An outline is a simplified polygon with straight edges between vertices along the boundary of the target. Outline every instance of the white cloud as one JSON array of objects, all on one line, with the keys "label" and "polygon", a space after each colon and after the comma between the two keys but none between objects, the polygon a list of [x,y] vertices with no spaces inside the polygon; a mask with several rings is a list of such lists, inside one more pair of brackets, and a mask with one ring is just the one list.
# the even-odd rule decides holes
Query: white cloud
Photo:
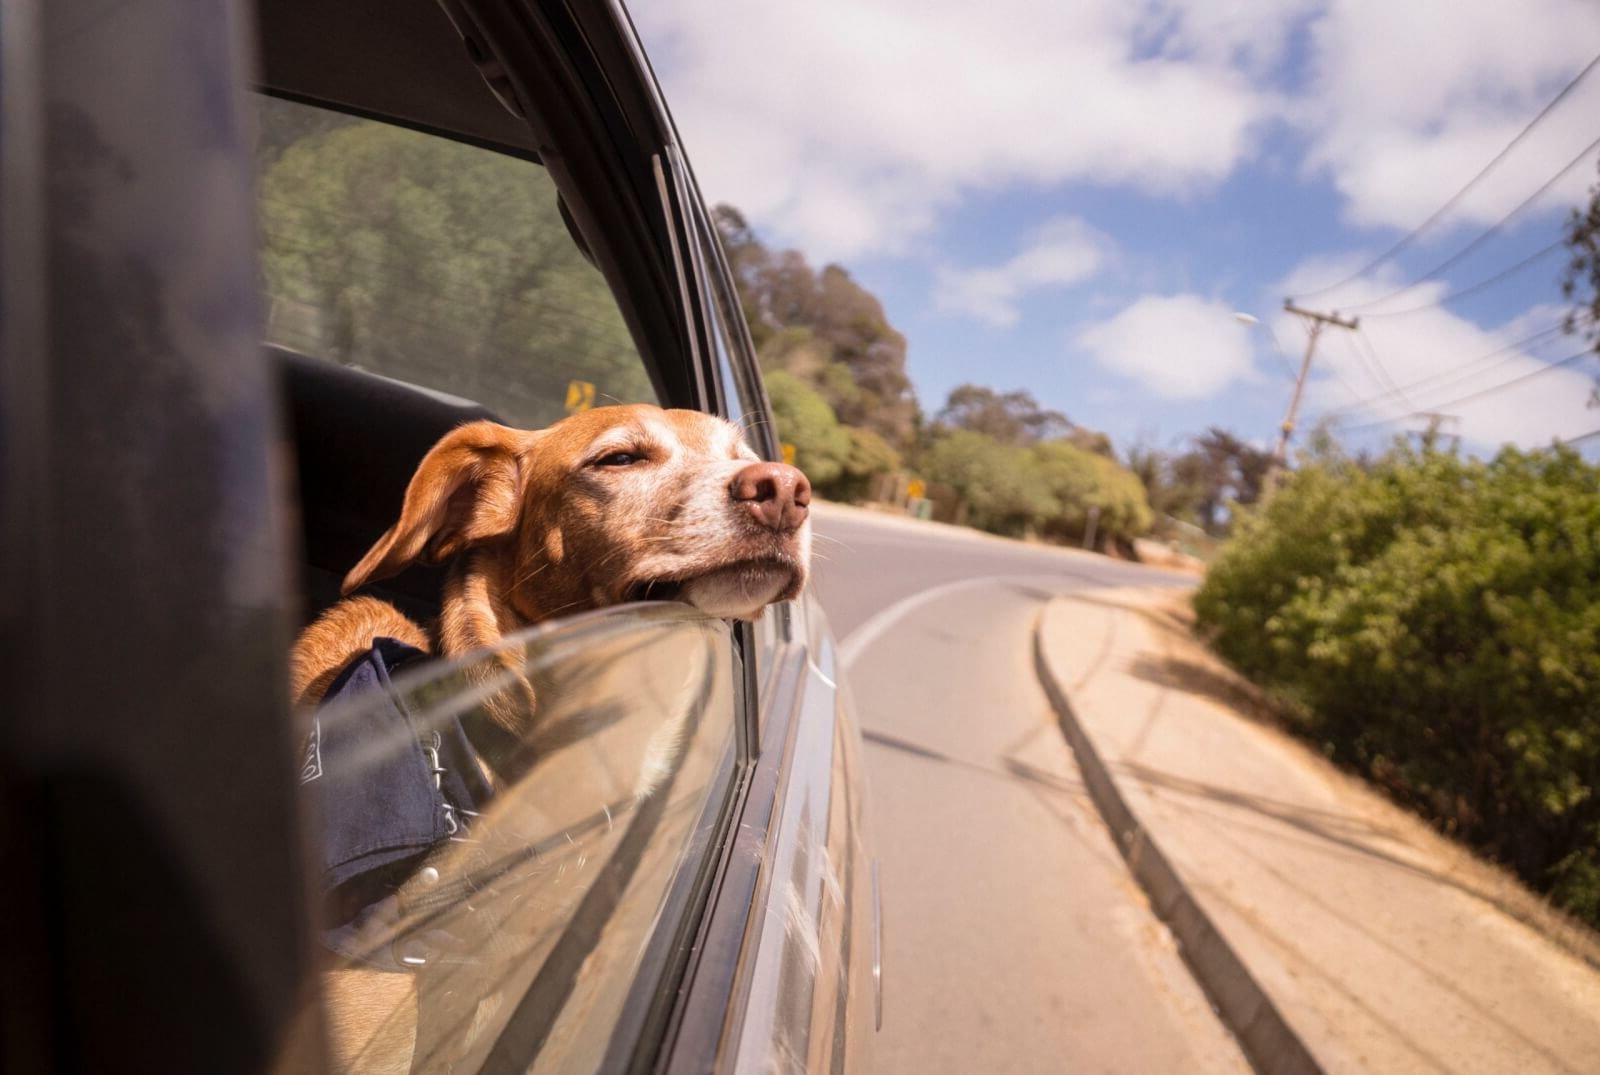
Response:
[{"label": "white cloud", "polygon": [[[992,0],[978,8],[963,0],[818,0],[801,8],[759,0],[731,5],[720,0],[684,0],[673,4],[641,5],[635,13],[708,198],[732,202],[781,242],[798,244],[817,260],[904,249],[934,225],[937,213],[973,191],[1085,181],[1120,184],[1158,193],[1185,193],[1224,179],[1251,150],[1252,131],[1276,109],[1275,98],[1213,51],[1194,46],[1195,23],[1171,0],[1149,7],[1112,0]],[[1265,30],[1239,22],[1240,49],[1267,49]]]},{"label": "white cloud", "polygon": [[1138,381],[1157,396],[1169,399],[1204,399],[1213,397],[1233,382],[1254,377],[1250,331],[1228,307],[1190,294],[1143,297],[1110,319],[1080,331],[1073,342],[1090,353],[1101,366]]},{"label": "white cloud", "polygon": [[1156,28],[1146,31],[1146,37],[1155,41],[1162,55],[1200,58],[1212,63],[1231,64],[1254,73],[1264,73],[1280,61],[1294,25],[1320,6],[1320,0],[1150,0],[1148,24]]},{"label": "white cloud", "polygon": [[[1314,136],[1306,162],[1313,172],[1327,173],[1346,201],[1348,219],[1359,225],[1410,229],[1423,221],[1501,149],[1600,48],[1600,7],[1589,0],[1520,0],[1516,3],[1463,3],[1458,0],[1333,0],[1310,27],[1312,82],[1293,110],[1299,124]],[[1454,220],[1482,224],[1497,220],[1569,161],[1594,137],[1591,118],[1600,106],[1600,78],[1573,92],[1455,211]],[[1593,166],[1575,168],[1545,204],[1574,204],[1594,179]]]},{"label": "white cloud", "polygon": [[[818,0],[801,8],[772,1],[679,0],[634,11],[710,199],[731,201],[780,242],[797,244],[816,260],[909,250],[951,208],[973,192],[1085,182],[1123,186],[1161,195],[1186,195],[1223,180],[1253,153],[1256,133],[1269,121],[1286,117],[1309,136],[1305,169],[1331,179],[1355,225],[1406,229],[1418,224],[1496,153],[1600,46],[1600,5],[1590,0],[1406,0],[994,0],[977,7],[963,0]],[[1574,156],[1594,136],[1588,119],[1600,109],[1600,77],[1573,94],[1459,209],[1457,219],[1481,224],[1497,218]],[[1551,204],[1576,202],[1594,175],[1581,166],[1550,196]],[[1294,33],[1304,29],[1305,59],[1288,52]]]},{"label": "white cloud", "polygon": [[[1011,206],[1071,184],[1100,184],[1177,198],[1202,194],[1248,164],[1269,124],[1285,121],[1301,138],[1273,142],[1278,155],[1304,149],[1297,177],[1331,181],[1346,222],[1370,229],[1373,251],[1427,217],[1500,150],[1600,47],[1600,5],[1591,0],[1016,0],[820,0],[802,7],[769,1],[678,0],[636,6],[635,15],[709,199],[737,204],[773,244],[800,246],[813,261],[921,251],[944,218],[984,193],[1004,192]],[[1076,337],[1100,361],[1166,398],[1207,398],[1252,375],[1249,332],[1222,306],[1188,294],[1146,297]],[[1030,292],[1072,286],[1104,268],[1107,244],[1047,228],[998,263],[960,265],[935,256],[937,304],[1000,326],[1014,325]],[[1600,412],[1586,410],[1591,371],[1579,365],[1460,407],[1463,433],[1477,443],[1540,443],[1600,426]],[[1597,132],[1599,73],[1568,98],[1457,210],[1453,224],[1480,226],[1497,219],[1571,159]],[[1378,352],[1399,383],[1438,372],[1533,332],[1482,328],[1444,309],[1365,323]],[[1380,387],[1336,329],[1321,344],[1306,414],[1373,395]],[[1415,392],[1420,407],[1539,368],[1539,352],[1517,353],[1487,371],[1447,382],[1449,393]],[[1294,286],[1273,288],[1272,297],[1323,286],[1357,268],[1358,258],[1314,264],[1308,256]],[[1381,274],[1314,301],[1349,306],[1407,281]],[[1573,170],[1545,204],[1577,204],[1595,176],[1593,164]],[[1163,264],[1122,260],[1118,269],[1149,275],[1148,291],[1181,290]],[[1476,279],[1511,260],[1487,251],[1462,279]],[[1304,333],[1285,320],[1276,329],[1296,361]],[[1421,244],[1421,255],[1454,249],[1443,226]],[[1443,287],[1431,283],[1409,295],[1405,304],[1438,297]],[[1393,413],[1395,404],[1357,409],[1368,418]],[[1578,349],[1550,339],[1555,358]]]},{"label": "white cloud", "polygon": [[1090,278],[1105,264],[1108,242],[1076,218],[1058,218],[1045,223],[1021,251],[1001,265],[971,268],[942,267],[937,274],[934,303],[943,310],[967,314],[1000,327],[1014,325],[1020,317],[1019,302],[1026,293],[1049,288],[1064,288]]}]

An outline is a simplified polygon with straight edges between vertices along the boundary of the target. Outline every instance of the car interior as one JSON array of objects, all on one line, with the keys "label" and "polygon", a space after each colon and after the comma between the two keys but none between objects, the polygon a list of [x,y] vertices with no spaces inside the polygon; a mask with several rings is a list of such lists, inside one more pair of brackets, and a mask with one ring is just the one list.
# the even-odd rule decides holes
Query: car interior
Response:
[{"label": "car interior", "polygon": [[[504,420],[483,404],[355,368],[269,342],[264,350],[279,378],[293,454],[300,512],[302,622],[307,622],[339,600],[343,576],[395,519],[408,481],[428,448],[457,424],[479,419]],[[428,129],[441,129],[537,160],[532,132],[495,99],[438,2],[375,3],[369,0],[332,5],[283,0],[259,6],[258,25],[263,91],[284,99]],[[437,615],[443,571],[420,565],[371,587],[371,592],[423,622]]]},{"label": "car interior", "polygon": [[[301,595],[306,623],[340,599],[340,585],[346,573],[396,517],[409,479],[427,450],[450,429],[469,420],[500,420],[489,408],[269,344],[264,351],[278,374],[294,452],[302,554]],[[444,571],[420,565],[370,588],[374,595],[391,602],[412,618],[424,621],[437,615]]]}]

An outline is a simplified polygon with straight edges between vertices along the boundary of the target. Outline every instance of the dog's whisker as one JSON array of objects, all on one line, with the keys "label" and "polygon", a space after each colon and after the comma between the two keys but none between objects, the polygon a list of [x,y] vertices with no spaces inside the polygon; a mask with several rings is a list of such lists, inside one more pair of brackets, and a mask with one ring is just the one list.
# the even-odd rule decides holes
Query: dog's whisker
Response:
[{"label": "dog's whisker", "polygon": [[549,561],[541,561],[536,567],[514,579],[512,585],[514,589],[525,585],[551,566]]}]

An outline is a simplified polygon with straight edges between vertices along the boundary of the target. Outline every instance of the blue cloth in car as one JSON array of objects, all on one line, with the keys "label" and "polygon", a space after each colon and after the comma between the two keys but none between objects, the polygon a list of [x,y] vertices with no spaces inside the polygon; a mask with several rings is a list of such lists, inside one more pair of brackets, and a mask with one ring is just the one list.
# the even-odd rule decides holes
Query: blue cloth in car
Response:
[{"label": "blue cloth in car", "polygon": [[340,953],[390,969],[402,969],[389,954],[355,949],[355,936],[372,917],[397,918],[393,890],[411,865],[443,840],[460,835],[490,794],[469,741],[455,718],[420,728],[390,678],[404,665],[427,656],[421,650],[390,638],[379,638],[339,674],[325,694],[306,741],[299,778],[321,822],[320,861],[322,887],[330,895],[340,889],[336,919],[324,933],[324,943]]}]

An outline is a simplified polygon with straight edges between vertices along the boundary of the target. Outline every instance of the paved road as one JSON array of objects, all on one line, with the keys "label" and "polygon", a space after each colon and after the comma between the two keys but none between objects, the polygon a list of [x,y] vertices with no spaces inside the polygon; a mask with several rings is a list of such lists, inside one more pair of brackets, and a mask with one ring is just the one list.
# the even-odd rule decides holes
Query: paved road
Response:
[{"label": "paved road", "polygon": [[885,1025],[878,1044],[878,1069],[887,1072],[1243,1072],[1244,1061],[1187,973],[1165,929],[1151,913],[1099,821],[1032,668],[1031,631],[1042,604],[1059,592],[1180,578],[1085,555],[972,537],[960,532],[826,509],[818,513],[817,591],[839,638],[864,729],[885,900]]}]

